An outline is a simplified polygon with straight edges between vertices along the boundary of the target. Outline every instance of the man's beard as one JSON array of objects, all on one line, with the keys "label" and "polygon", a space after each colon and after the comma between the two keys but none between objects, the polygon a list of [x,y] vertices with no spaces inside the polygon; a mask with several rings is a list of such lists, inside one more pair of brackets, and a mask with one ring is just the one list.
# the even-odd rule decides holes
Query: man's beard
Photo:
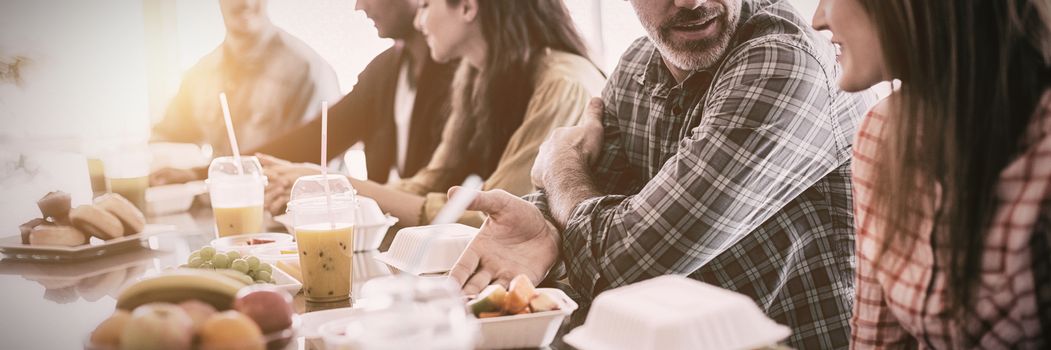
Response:
[{"label": "man's beard", "polygon": [[[642,20],[643,24],[652,40],[666,62],[682,70],[693,71],[708,68],[716,64],[725,52],[734,31],[739,13],[738,9],[712,8],[705,7],[694,10],[681,10],[674,16],[658,26],[650,21]],[[673,27],[705,19],[711,19],[709,26],[720,26],[721,31],[710,37],[696,40],[690,40],[676,41],[672,39]]]}]

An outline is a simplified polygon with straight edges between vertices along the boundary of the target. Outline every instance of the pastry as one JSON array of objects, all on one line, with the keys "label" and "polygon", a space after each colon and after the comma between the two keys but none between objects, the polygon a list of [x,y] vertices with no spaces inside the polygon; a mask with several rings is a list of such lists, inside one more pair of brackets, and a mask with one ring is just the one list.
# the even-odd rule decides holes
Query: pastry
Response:
[{"label": "pastry", "polygon": [[124,227],[123,235],[130,235],[140,233],[144,229],[146,220],[142,212],[129,201],[119,194],[110,193],[98,197],[95,201],[95,206],[108,212],[118,218]]},{"label": "pastry", "polygon": [[84,234],[76,228],[68,226],[63,226],[48,224],[43,224],[32,229],[29,239],[31,245],[69,246],[70,247],[77,246],[88,243],[88,240]]},{"label": "pastry", "polygon": [[35,218],[19,226],[21,232],[21,236],[22,244],[30,244],[30,239],[29,241],[31,231],[36,227],[43,224],[47,223],[45,219]]},{"label": "pastry", "polygon": [[110,213],[93,205],[81,205],[70,211],[70,219],[74,227],[100,239],[107,240],[118,238],[123,236],[124,228],[121,222],[117,217]]},{"label": "pastry", "polygon": [[53,222],[61,224],[69,224],[69,213],[71,209],[71,198],[69,193],[58,191],[54,192],[50,192],[40,199],[37,204],[44,218],[52,218]]}]

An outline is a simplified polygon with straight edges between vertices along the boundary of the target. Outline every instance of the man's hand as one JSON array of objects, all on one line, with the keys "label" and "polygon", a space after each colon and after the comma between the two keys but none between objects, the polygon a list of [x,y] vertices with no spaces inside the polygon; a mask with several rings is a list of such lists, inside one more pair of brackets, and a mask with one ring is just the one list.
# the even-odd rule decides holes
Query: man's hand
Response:
[{"label": "man's hand", "polygon": [[558,167],[569,162],[576,167],[585,168],[596,160],[600,152],[603,139],[603,127],[602,123],[603,111],[603,103],[602,98],[591,98],[583,118],[578,125],[569,127],[562,127],[554,129],[546,141],[540,146],[537,157],[531,172],[532,183],[535,187],[540,189],[547,188],[546,183],[553,177],[558,176]]},{"label": "man's hand", "polygon": [[283,212],[289,200],[290,192],[296,180],[300,177],[310,175],[316,175],[321,173],[321,169],[318,165],[307,163],[294,163],[267,155],[263,154],[256,154],[268,179],[268,184],[265,191],[264,204],[269,212],[273,215],[278,215]]},{"label": "man's hand", "polygon": [[[463,253],[451,271],[450,276],[462,286],[464,294],[476,294],[488,285],[495,283],[505,286],[518,274],[524,274],[536,283],[540,282],[557,260],[559,253],[558,234],[553,225],[549,223],[535,206],[524,200],[501,190],[481,192],[468,209],[482,211],[489,215],[478,234]],[[450,197],[459,188],[453,187],[450,191]]]},{"label": "man's hand", "polygon": [[192,181],[199,180],[196,173],[191,169],[163,168],[154,172],[149,175],[149,182],[150,186],[157,186],[173,184],[180,184]]}]

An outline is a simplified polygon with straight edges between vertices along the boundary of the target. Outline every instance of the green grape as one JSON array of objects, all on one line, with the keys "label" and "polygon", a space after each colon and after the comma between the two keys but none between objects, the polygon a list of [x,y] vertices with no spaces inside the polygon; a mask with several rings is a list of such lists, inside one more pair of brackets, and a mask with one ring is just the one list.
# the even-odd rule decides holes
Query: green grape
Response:
[{"label": "green grape", "polygon": [[253,256],[249,256],[245,258],[247,261],[251,270],[258,270],[260,265],[260,261],[257,257]]},{"label": "green grape", "polygon": [[271,276],[272,277],[270,272],[262,271],[257,271],[254,277],[254,280],[258,281],[271,282],[272,280]]},{"label": "green grape", "polygon": [[269,272],[272,274],[272,266],[269,264],[265,263],[261,263],[258,269],[256,270],[260,271],[264,271]]},{"label": "green grape", "polygon": [[199,250],[191,253],[187,259],[187,261],[193,260],[195,258],[200,258],[200,252]]},{"label": "green grape", "polygon": [[204,262],[197,268],[204,269],[214,269],[214,267],[212,263],[210,262]]},{"label": "green grape", "polygon": [[230,252],[226,252],[226,254],[231,261],[232,261],[242,257],[241,256],[237,251],[228,251]]},{"label": "green grape", "polygon": [[192,268],[199,268],[204,262],[203,258],[198,257],[194,257],[189,260],[189,261],[187,265]]},{"label": "green grape", "polygon": [[202,259],[209,260],[216,254],[216,250],[212,247],[204,247],[199,250],[199,254]]},{"label": "green grape", "polygon": [[230,264],[230,259],[226,254],[222,253],[217,253],[211,258],[212,265],[216,268],[229,268]]},{"label": "green grape", "polygon": [[239,272],[247,274],[249,271],[249,267],[247,262],[243,259],[237,259],[230,263],[230,268]]}]

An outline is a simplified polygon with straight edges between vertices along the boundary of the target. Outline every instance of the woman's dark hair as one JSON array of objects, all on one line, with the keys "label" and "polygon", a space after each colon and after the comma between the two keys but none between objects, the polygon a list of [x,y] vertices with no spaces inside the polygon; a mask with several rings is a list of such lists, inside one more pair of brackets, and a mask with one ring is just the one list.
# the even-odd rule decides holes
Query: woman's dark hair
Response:
[{"label": "woman's dark hair", "polygon": [[933,208],[934,228],[931,245],[935,248],[936,268],[948,274],[949,308],[958,315],[965,314],[979,278],[985,238],[997,206],[995,188],[1002,170],[1024,150],[1023,138],[1043,92],[1050,87],[1048,17],[1046,0],[878,0],[859,1],[873,19],[884,51],[885,66],[891,76],[901,80],[900,88],[892,99],[893,115],[887,122],[873,197],[878,212],[885,218],[887,235],[882,251],[897,243],[909,248],[916,243],[902,235],[903,231],[921,227],[915,211]]},{"label": "woman's dark hair", "polygon": [[[462,64],[455,78],[452,104],[454,113],[464,113],[463,124],[459,126],[469,137],[459,141],[467,144],[453,149],[467,150],[452,156],[467,162],[457,167],[487,178],[494,171],[511,136],[522,123],[524,114],[533,92],[536,67],[547,48],[586,57],[587,49],[574,24],[562,0],[478,0],[478,17],[484,39],[487,44],[487,61],[480,70],[466,63]],[[462,0],[445,0],[451,6],[459,5]],[[462,178],[466,173],[455,175]]]}]

